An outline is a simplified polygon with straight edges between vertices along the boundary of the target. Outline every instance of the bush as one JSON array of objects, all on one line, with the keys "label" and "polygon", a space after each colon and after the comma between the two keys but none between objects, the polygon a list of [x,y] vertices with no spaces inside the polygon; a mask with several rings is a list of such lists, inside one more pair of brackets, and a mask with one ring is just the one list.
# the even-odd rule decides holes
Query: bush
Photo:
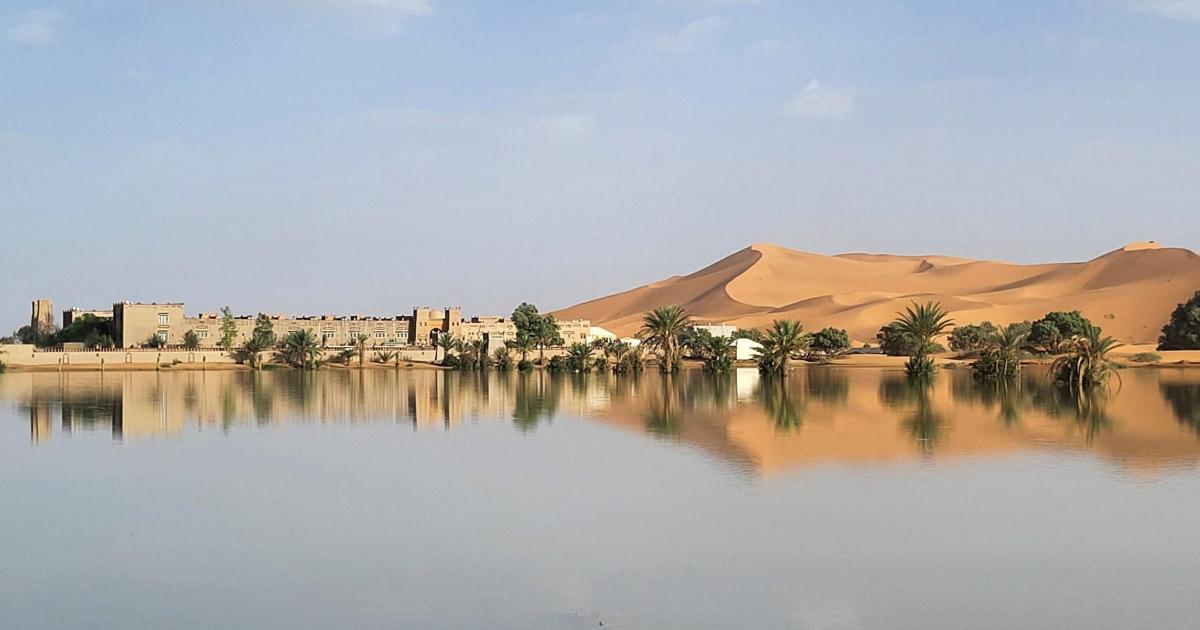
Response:
[{"label": "bush", "polygon": [[1132,356],[1131,360],[1138,363],[1152,363],[1160,361],[1163,358],[1157,352],[1141,352]]},{"label": "bush", "polygon": [[547,369],[553,372],[558,372],[566,370],[568,367],[566,359],[562,356],[553,356],[547,363]]},{"label": "bush", "polygon": [[526,359],[521,359],[517,364],[517,370],[524,372],[531,371],[534,367],[533,361]]},{"label": "bush", "polygon": [[882,327],[877,334],[880,349],[885,355],[894,356],[908,356],[912,354],[914,349],[912,340],[908,338],[899,330],[899,327],[894,321]]},{"label": "bush", "polygon": [[846,330],[831,327],[827,327],[814,334],[810,343],[810,348],[815,351],[830,356],[836,355],[850,348],[850,339]]},{"label": "bush", "polygon": [[998,332],[997,328],[991,321],[985,321],[979,324],[969,324],[958,326],[949,334],[949,346],[952,351],[961,352],[972,352],[982,350],[990,338]]},{"label": "bush", "polygon": [[1158,344],[1157,350],[1183,350],[1200,349],[1200,291],[1198,291],[1186,302],[1178,305],[1172,314],[1169,321],[1163,328]]},{"label": "bush", "polygon": [[1058,353],[1066,341],[1074,337],[1080,337],[1088,335],[1090,330],[1096,327],[1077,310],[1069,312],[1050,312],[1032,324],[1028,340],[1030,345],[1040,348],[1045,352]]}]

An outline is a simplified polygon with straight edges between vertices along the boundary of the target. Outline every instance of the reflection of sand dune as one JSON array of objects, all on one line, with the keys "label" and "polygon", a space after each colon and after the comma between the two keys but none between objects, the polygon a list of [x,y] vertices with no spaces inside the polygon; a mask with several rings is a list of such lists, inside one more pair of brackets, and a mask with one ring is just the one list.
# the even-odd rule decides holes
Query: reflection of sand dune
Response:
[{"label": "reflection of sand dune", "polygon": [[679,276],[559,311],[561,318],[586,318],[619,334],[630,334],[639,326],[641,314],[659,305],[681,304],[699,320],[760,327],[781,316],[802,320],[810,330],[832,325],[848,329],[854,339],[867,340],[911,300],[939,299],[960,322],[977,322],[987,319],[1002,322],[1036,318],[1051,310],[1080,310],[1114,336],[1129,342],[1152,342],[1173,308],[1200,288],[1200,257],[1190,251],[1138,243],[1086,262],[1024,265],[937,256],[901,256],[868,254],[816,255],[767,244],[755,244],[690,275]]},{"label": "reflection of sand dune", "polygon": [[1119,394],[1079,401],[1046,384],[1045,375],[1028,372],[1020,385],[1002,389],[981,386],[964,370],[945,370],[929,388],[913,388],[899,370],[801,367],[782,384],[744,369],[725,379],[690,371],[669,379],[651,373],[636,377],[481,374],[429,371],[230,372],[18,373],[0,378],[0,398],[27,410],[33,440],[49,440],[55,432],[105,430],[122,439],[183,435],[191,431],[285,424],[384,422],[420,428],[449,428],[476,421],[510,421],[517,430],[530,431],[556,418],[583,418],[700,449],[753,473],[770,474],[819,464],[912,461],[930,457],[944,459],[1046,450],[1096,454],[1133,470],[1152,472],[1162,466],[1193,465],[1200,457],[1200,374],[1184,369],[1127,370]]}]

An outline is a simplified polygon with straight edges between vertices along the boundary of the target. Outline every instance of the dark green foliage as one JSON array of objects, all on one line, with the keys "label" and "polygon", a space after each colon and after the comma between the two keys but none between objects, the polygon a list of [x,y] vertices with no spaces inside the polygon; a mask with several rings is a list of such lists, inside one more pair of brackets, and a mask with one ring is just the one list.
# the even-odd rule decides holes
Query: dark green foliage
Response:
[{"label": "dark green foliage", "polygon": [[1057,311],[1048,313],[1043,317],[1032,324],[1028,339],[1029,344],[1046,352],[1053,353],[1058,353],[1066,350],[1066,344],[1071,338],[1085,336],[1095,327],[1078,311],[1065,312]]},{"label": "dark green foliage", "polygon": [[85,347],[89,349],[111,349],[115,347],[115,342],[111,336],[98,330],[91,330],[83,341]]},{"label": "dark green foliage", "polygon": [[251,333],[252,338],[257,339],[260,345],[266,348],[274,346],[276,342],[276,337],[271,320],[266,314],[259,313],[256,318],[255,325]]},{"label": "dark green foliage", "polygon": [[1009,379],[1018,376],[1020,372],[1020,363],[1028,334],[1026,327],[1018,323],[1009,325],[991,332],[981,343],[978,359],[972,364],[973,372],[977,377],[989,379]]},{"label": "dark green foliage", "polygon": [[802,324],[793,320],[775,320],[769,330],[765,333],[756,359],[759,371],[764,374],[777,374],[781,375],[787,373],[789,360],[793,354],[802,353],[808,349],[810,341],[810,336],[804,333]]},{"label": "dark green foliage", "polygon": [[812,336],[810,344],[810,350],[817,352],[825,356],[835,356],[850,348],[850,339],[847,330],[828,327],[819,331]]},{"label": "dark green foliage", "polygon": [[1181,350],[1200,349],[1200,291],[1198,291],[1186,302],[1178,305],[1172,314],[1169,321],[1162,329],[1158,344],[1158,350]]},{"label": "dark green foliage", "polygon": [[979,324],[967,324],[958,326],[949,334],[949,348],[956,352],[973,352],[982,350],[992,336],[997,333],[997,327],[989,321],[985,321]]},{"label": "dark green foliage", "polygon": [[658,352],[660,369],[665,372],[674,372],[679,370],[682,364],[680,350],[686,336],[692,327],[692,320],[681,306],[670,305],[656,308],[643,315],[643,325],[637,335],[645,346]]},{"label": "dark green foliage", "polygon": [[316,337],[311,329],[293,331],[284,336],[279,345],[278,356],[283,362],[292,367],[304,369],[317,369],[320,364],[320,347]]},{"label": "dark green foliage", "polygon": [[500,348],[496,348],[493,354],[492,363],[496,370],[501,371],[506,371],[510,370],[513,364],[511,355],[507,347],[502,347]]},{"label": "dark green foliage", "polygon": [[512,317],[513,324],[517,330],[517,347],[524,357],[526,347],[536,347],[539,351],[539,363],[544,363],[544,352],[547,347],[561,346],[564,342],[561,336],[560,328],[553,314],[539,314],[537,307],[527,303],[523,303],[514,310]]},{"label": "dark green foliage", "polygon": [[933,302],[918,304],[914,302],[901,313],[894,322],[897,332],[912,343],[912,355],[905,367],[909,376],[921,376],[932,375],[934,368],[934,360],[929,356],[935,345],[934,339],[952,326],[953,322],[939,303]]},{"label": "dark green foliage", "polygon": [[1108,352],[1122,344],[1110,337],[1101,337],[1101,329],[1093,326],[1083,335],[1078,335],[1061,344],[1062,349],[1067,353],[1055,360],[1050,369],[1050,373],[1056,383],[1076,391],[1082,391],[1107,384],[1110,377],[1116,373],[1117,364],[1108,358]]},{"label": "dark green foliage", "polygon": [[693,329],[687,339],[687,346],[693,357],[702,361],[706,371],[721,373],[729,371],[733,365],[735,353],[735,339],[727,336],[714,336],[710,331],[703,329]]},{"label": "dark green foliage", "polygon": [[1131,358],[1131,360],[1138,363],[1154,363],[1161,360],[1162,356],[1154,352],[1143,352],[1135,354]]},{"label": "dark green foliage", "polygon": [[182,344],[185,349],[192,350],[198,349],[200,345],[199,335],[193,330],[189,330],[183,334]]},{"label": "dark green foliage", "polygon": [[911,356],[914,352],[914,344],[913,340],[904,335],[897,322],[892,322],[880,328],[876,336],[881,351],[886,355],[893,356]]},{"label": "dark green foliage", "polygon": [[568,347],[568,353],[565,360],[565,367],[571,371],[580,372],[589,372],[593,365],[592,346],[583,342],[577,342]]},{"label": "dark green foliage", "polygon": [[534,367],[533,362],[527,359],[520,359],[517,364],[517,369],[522,372],[526,372],[531,371]]},{"label": "dark green foliage", "polygon": [[166,341],[160,338],[156,333],[152,333],[142,344],[143,347],[150,348],[158,348],[160,349],[166,347]]},{"label": "dark green foliage", "polygon": [[227,305],[221,309],[222,317],[220,347],[227,349],[232,349],[237,335],[236,323],[231,310]]},{"label": "dark green foliage", "polygon": [[565,356],[557,355],[552,357],[547,364],[547,369],[552,372],[559,372],[567,370],[569,366],[568,365]]}]

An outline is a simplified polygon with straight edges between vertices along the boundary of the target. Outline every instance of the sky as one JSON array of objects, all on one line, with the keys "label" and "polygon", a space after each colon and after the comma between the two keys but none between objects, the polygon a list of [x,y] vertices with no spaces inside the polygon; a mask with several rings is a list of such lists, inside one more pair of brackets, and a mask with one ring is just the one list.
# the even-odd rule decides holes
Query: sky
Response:
[{"label": "sky", "polygon": [[827,254],[855,251],[951,255],[1025,262],[1085,260],[1139,239],[1200,250],[1200,0],[873,1],[703,0],[526,1],[410,0],[0,0],[0,297],[0,331],[27,323],[32,298],[52,298],[57,308],[105,306],[117,301],[184,301],[190,314],[229,305],[237,312],[404,314],[417,305],[459,305],[470,314],[504,314],[524,300],[549,310],[693,270],[758,241]]}]

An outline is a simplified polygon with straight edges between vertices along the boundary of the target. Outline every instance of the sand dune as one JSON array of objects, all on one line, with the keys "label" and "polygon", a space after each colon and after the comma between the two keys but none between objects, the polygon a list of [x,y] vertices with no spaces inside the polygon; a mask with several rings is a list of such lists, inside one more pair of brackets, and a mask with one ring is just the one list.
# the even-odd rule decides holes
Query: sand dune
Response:
[{"label": "sand dune", "polygon": [[585,318],[620,335],[634,334],[645,311],[664,304],[681,304],[698,321],[760,328],[779,318],[799,319],[810,331],[830,325],[845,328],[856,341],[872,340],[879,327],[912,301],[940,300],[959,324],[989,320],[998,323],[1037,318],[1051,310],[1079,310],[1110,334],[1128,343],[1153,343],[1174,307],[1200,289],[1200,256],[1186,249],[1160,247],[1152,242],[1134,243],[1086,262],[1025,265],[942,256],[909,256],[857,253],[828,256],[797,251],[771,244],[754,244],[694,273],[675,277],[557,311],[559,318]]}]

